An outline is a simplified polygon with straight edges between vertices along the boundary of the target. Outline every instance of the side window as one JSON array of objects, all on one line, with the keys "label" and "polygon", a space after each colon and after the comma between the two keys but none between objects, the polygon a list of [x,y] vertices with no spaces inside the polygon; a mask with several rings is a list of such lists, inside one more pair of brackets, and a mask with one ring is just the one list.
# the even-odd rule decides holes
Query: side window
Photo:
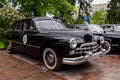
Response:
[{"label": "side window", "polygon": [[24,24],[23,30],[35,30],[33,24],[32,20],[26,20],[25,19]]},{"label": "side window", "polygon": [[110,26],[106,26],[105,29],[105,31],[112,31],[114,29]]},{"label": "side window", "polygon": [[16,24],[17,26],[17,22],[16,22],[12,24],[12,30],[15,30]]},{"label": "side window", "polygon": [[12,29],[13,30],[22,30],[23,24],[23,22],[22,21],[18,21],[14,23],[13,22]]}]

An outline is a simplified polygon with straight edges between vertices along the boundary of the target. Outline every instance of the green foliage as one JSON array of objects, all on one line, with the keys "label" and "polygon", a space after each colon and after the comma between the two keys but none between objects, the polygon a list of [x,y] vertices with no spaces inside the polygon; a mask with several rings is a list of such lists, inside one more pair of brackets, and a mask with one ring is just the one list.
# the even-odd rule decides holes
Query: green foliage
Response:
[{"label": "green foliage", "polygon": [[75,5],[76,0],[67,0],[71,5]]},{"label": "green foliage", "polygon": [[0,8],[0,38],[1,40],[1,36],[9,30],[12,23],[16,20],[20,18],[23,18],[23,16],[19,14],[16,10],[10,7],[9,5],[5,4],[4,4],[3,8]]},{"label": "green foliage", "polygon": [[94,12],[90,19],[90,23],[97,24],[105,24],[106,22],[106,17],[107,13],[104,9],[100,9],[102,10],[96,11]]},{"label": "green foliage", "polygon": [[120,6],[117,6],[117,3],[120,2],[120,0],[111,0],[108,6],[108,8],[111,10],[108,10],[108,13],[107,18],[109,21],[109,23],[114,24],[120,23]]},{"label": "green foliage", "polygon": [[73,23],[73,16],[72,16],[75,12],[75,8],[65,0],[58,0],[60,1],[56,1],[58,2],[54,4],[55,6],[53,7],[56,7],[55,12],[52,14],[56,15],[54,16],[57,17],[61,18],[62,21],[67,24],[72,23]]},{"label": "green foliage", "polygon": [[[14,8],[15,7],[17,6],[18,7],[18,11],[19,11],[25,15],[27,17],[42,16],[46,16],[47,13],[50,14],[54,15],[56,17],[61,18],[62,21],[67,24],[72,22],[72,15],[75,13],[74,6],[72,6],[69,2],[68,4],[67,0],[11,0],[13,4]],[[19,8],[18,6],[19,5]]]}]

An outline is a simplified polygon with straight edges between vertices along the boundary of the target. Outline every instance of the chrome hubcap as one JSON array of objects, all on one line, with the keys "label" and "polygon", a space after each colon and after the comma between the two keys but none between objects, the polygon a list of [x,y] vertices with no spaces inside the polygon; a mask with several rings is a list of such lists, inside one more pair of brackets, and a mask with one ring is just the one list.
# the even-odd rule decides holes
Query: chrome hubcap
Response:
[{"label": "chrome hubcap", "polygon": [[109,48],[109,46],[106,42],[103,47],[104,49],[108,50]]},{"label": "chrome hubcap", "polygon": [[110,52],[111,48],[111,44],[109,42],[105,41],[105,42],[102,46],[102,48],[106,50],[106,52],[104,53],[106,53]]},{"label": "chrome hubcap", "polygon": [[54,64],[54,58],[53,54],[49,53],[47,56],[47,59],[48,63],[52,64],[53,62]]}]

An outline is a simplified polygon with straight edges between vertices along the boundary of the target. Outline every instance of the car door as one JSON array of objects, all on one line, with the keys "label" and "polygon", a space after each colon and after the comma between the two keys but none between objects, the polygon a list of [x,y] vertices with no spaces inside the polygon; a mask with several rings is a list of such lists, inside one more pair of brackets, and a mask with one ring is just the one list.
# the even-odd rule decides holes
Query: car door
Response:
[{"label": "car door", "polygon": [[21,46],[22,48],[21,42],[22,44],[22,37],[23,31],[22,33],[23,21],[22,20],[18,20],[20,21],[15,21],[17,22],[13,23],[12,28],[10,32],[11,38],[13,44],[13,48],[17,49],[15,50],[20,50]]},{"label": "car door", "polygon": [[[116,44],[119,45],[120,43],[119,33],[115,31],[114,26],[110,25],[109,26],[105,26],[106,34],[108,35],[108,39],[109,37],[112,41],[112,43],[116,45]],[[107,30],[108,30],[108,31],[107,32]]]},{"label": "car door", "polygon": [[39,35],[39,33],[36,28],[34,24],[33,23],[32,19],[26,19],[25,21],[24,19],[23,26],[24,24],[23,29],[23,33],[25,34],[22,35],[23,37],[24,51],[25,52],[31,54],[35,56],[39,56],[38,55],[40,52],[39,37],[38,33]]}]

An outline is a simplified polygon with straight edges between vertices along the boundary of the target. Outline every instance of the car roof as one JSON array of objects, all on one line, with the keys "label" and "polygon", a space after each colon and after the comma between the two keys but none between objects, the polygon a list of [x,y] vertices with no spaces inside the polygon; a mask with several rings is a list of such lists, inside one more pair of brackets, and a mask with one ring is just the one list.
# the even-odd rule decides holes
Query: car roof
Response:
[{"label": "car roof", "polygon": [[36,18],[33,18],[31,19],[36,21],[37,20],[50,20],[54,18],[44,17],[34,17]]},{"label": "car roof", "polygon": [[120,24],[104,24],[102,25],[99,26],[109,26],[120,25]]},{"label": "car roof", "polygon": [[[83,26],[92,25],[96,25],[98,24],[75,24],[75,26],[80,26],[78,25]],[[98,26],[99,26],[100,25],[98,25]]]},{"label": "car roof", "polygon": [[22,20],[32,20],[36,21],[41,20],[52,20],[50,19],[54,20],[58,20],[61,21],[58,19],[56,19],[48,17],[28,17],[26,18],[17,20],[17,21]]},{"label": "car roof", "polygon": [[103,25],[99,25],[102,26],[111,26],[116,24],[101,24]]}]

